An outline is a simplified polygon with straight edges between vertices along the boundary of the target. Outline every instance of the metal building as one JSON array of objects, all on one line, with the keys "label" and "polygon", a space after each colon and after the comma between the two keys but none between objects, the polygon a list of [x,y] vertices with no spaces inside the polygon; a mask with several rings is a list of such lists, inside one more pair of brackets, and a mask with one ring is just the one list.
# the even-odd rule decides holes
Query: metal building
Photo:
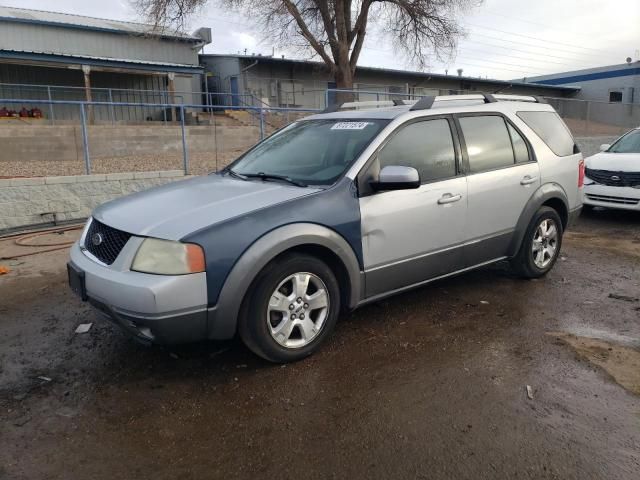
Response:
[{"label": "metal building", "polygon": [[552,86],[575,86],[581,88],[575,98],[592,101],[631,104],[640,104],[640,61],[629,61],[628,63],[564,72],[548,75],[529,78],[525,81]]},{"label": "metal building", "polygon": [[559,73],[529,78],[527,81],[550,86],[572,86],[578,89],[576,98],[583,101],[554,105],[561,115],[583,121],[590,126],[589,133],[621,133],[626,130],[640,125],[640,61],[633,61],[629,58],[627,63]]},{"label": "metal building", "polygon": [[[324,108],[326,102],[332,103],[333,98],[327,98],[327,89],[336,88],[332,77],[322,63],[256,55],[201,55],[201,62],[207,70],[209,91],[229,94],[227,98],[221,96],[220,101],[239,105],[253,98],[258,99],[260,103],[275,107]],[[357,67],[354,88],[363,93],[358,94],[360,100],[390,99],[394,94],[429,95],[454,94],[468,92],[493,92],[502,91],[506,93],[561,97],[569,97],[575,95],[579,88],[553,85],[539,85],[517,81],[506,81],[467,77],[460,75],[448,75],[368,67]]]},{"label": "metal building", "polygon": [[[202,97],[189,92],[201,91],[203,70],[199,65],[199,52],[203,46],[211,42],[211,30],[205,27],[190,35],[158,30],[149,25],[66,14],[0,6],[0,98],[107,101],[165,103],[202,103]],[[96,108],[96,116],[102,113]],[[141,112],[144,117],[150,112]],[[161,113],[151,112],[156,116]]]}]

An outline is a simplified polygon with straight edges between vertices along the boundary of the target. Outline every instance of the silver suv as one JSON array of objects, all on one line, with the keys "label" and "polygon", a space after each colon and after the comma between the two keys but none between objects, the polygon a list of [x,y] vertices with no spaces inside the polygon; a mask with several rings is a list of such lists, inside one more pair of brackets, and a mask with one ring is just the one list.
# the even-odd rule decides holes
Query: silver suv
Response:
[{"label": "silver suv", "polygon": [[314,353],[332,331],[340,313],[429,282],[506,259],[520,275],[531,278],[545,275],[553,266],[560,251],[563,232],[582,207],[583,159],[568,129],[552,108],[537,98],[500,95],[467,95],[447,97],[426,97],[416,102],[353,103],[295,122],[261,142],[220,172],[167,185],[106,203],[95,210],[78,242],[73,246],[68,267],[70,287],[138,339],[157,344],[240,337],[252,351],[270,361],[287,363]]}]

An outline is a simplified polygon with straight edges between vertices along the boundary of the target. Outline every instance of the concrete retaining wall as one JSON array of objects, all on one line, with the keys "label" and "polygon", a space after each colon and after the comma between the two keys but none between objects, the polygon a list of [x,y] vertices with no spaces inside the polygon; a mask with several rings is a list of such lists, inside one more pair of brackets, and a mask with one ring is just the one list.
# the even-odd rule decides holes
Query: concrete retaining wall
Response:
[{"label": "concrete retaining wall", "polygon": [[21,227],[57,221],[64,221],[87,218],[96,206],[115,198],[176,180],[185,178],[183,171],[157,171],[155,172],[121,173],[71,176],[28,178],[0,179],[0,232]]}]

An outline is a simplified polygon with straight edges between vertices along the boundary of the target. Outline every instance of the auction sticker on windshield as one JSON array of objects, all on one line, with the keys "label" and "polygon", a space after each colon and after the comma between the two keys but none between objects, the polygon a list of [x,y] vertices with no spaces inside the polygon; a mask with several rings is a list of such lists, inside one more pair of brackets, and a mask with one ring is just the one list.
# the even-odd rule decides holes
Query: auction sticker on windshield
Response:
[{"label": "auction sticker on windshield", "polygon": [[362,130],[371,123],[367,122],[338,122],[331,127],[331,130]]}]

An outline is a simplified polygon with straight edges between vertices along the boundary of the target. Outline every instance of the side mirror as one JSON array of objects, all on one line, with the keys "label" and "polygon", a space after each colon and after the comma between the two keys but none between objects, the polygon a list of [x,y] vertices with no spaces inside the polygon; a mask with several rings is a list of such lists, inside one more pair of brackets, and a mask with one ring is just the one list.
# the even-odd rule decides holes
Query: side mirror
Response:
[{"label": "side mirror", "polygon": [[599,150],[603,152],[607,150],[612,146],[610,144],[601,144],[599,148],[601,149]]},{"label": "side mirror", "polygon": [[372,188],[377,191],[393,190],[412,189],[418,188],[420,185],[420,179],[418,171],[414,167],[398,166],[386,166],[381,169],[378,180],[379,181],[371,183]]}]

